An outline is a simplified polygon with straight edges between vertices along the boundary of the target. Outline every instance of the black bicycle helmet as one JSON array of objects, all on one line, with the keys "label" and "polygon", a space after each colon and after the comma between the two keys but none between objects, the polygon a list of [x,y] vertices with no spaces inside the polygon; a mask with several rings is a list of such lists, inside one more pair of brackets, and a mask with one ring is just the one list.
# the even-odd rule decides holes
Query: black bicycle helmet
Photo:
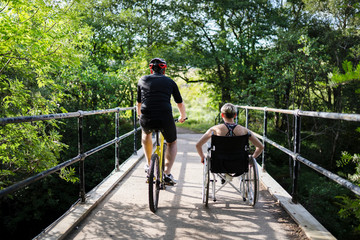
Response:
[{"label": "black bicycle helmet", "polygon": [[151,73],[152,75],[154,72],[157,73],[165,74],[165,71],[167,67],[166,61],[163,59],[159,58],[155,58],[150,61],[149,65]]}]

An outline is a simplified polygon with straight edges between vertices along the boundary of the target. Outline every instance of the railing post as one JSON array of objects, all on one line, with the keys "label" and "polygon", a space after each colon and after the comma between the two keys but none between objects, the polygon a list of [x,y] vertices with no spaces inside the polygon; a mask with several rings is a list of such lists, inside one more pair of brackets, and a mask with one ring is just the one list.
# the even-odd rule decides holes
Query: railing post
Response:
[{"label": "railing post", "polygon": [[[81,159],[79,163],[79,182],[80,188],[79,197],[81,198],[81,202],[84,203],[85,203],[86,199],[85,192],[85,174],[84,163],[84,159],[82,156]],[[78,153],[80,157],[83,153],[83,113],[80,109],[79,111],[80,115],[78,119]]]},{"label": "railing post", "polygon": [[[119,143],[117,140],[115,143],[115,171],[119,171]],[[115,139],[118,139],[119,137],[119,107],[118,110],[115,114]]]},{"label": "railing post", "polygon": [[266,141],[265,140],[267,136],[267,119],[268,115],[267,108],[266,106],[264,109],[264,116],[263,137],[263,142],[264,148],[262,154],[262,169],[265,173],[266,170],[265,165],[265,153],[267,149],[266,145]]},{"label": "railing post", "polygon": [[235,123],[238,124],[239,118],[239,109],[240,108],[236,107],[236,116]]},{"label": "railing post", "polygon": [[292,202],[297,204],[298,200],[298,185],[299,167],[299,163],[296,158],[300,153],[300,145],[301,137],[300,139],[301,133],[301,119],[299,113],[300,109],[296,110],[294,114],[295,122],[294,144],[294,148],[293,167],[293,181],[292,198]]},{"label": "railing post", "polygon": [[248,128],[248,123],[249,119],[248,108],[245,109],[246,118],[245,127]]},{"label": "railing post", "polygon": [[135,102],[133,90],[131,91],[132,103],[133,101],[133,106],[135,106],[132,112],[133,118],[134,135],[134,153],[132,154],[137,155],[137,150],[136,139],[137,141],[136,136],[137,133],[136,128],[137,130],[136,123],[137,116],[136,109],[136,102]]}]

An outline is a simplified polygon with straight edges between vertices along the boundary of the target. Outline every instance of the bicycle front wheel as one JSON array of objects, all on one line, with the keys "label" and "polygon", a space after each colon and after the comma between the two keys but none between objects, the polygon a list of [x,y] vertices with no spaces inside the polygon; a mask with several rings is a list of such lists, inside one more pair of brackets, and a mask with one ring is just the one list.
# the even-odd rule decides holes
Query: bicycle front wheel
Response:
[{"label": "bicycle front wheel", "polygon": [[157,154],[153,154],[151,158],[151,161],[149,171],[149,180],[148,178],[149,186],[148,190],[149,200],[149,205],[150,209],[154,214],[157,210],[158,206],[159,195],[160,189],[160,182],[159,163],[159,157]]}]

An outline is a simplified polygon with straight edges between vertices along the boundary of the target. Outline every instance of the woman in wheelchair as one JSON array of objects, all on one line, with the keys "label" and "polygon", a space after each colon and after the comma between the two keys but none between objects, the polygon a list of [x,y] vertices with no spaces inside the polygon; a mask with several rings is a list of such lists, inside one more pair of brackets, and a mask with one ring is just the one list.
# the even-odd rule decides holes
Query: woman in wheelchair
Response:
[{"label": "woman in wheelchair", "polygon": [[227,103],[222,106],[221,111],[221,117],[223,118],[224,124],[216,125],[207,130],[205,134],[200,138],[196,145],[197,151],[201,158],[201,163],[204,163],[205,156],[203,152],[202,147],[211,137],[212,135],[223,136],[236,136],[249,135],[249,141],[254,145],[256,149],[252,155],[252,157],[256,159],[262,152],[264,147],[257,137],[252,134],[248,129],[242,126],[235,123],[234,119],[236,116],[236,109],[234,105],[230,103]]},{"label": "woman in wheelchair", "polygon": [[[235,123],[234,119],[236,116],[236,108],[233,104],[227,103],[221,107],[221,116],[224,122],[223,124],[216,125],[207,130],[205,134],[197,141],[196,148],[198,153],[204,166],[203,177],[203,189],[202,194],[203,202],[207,207],[209,195],[209,185],[211,184],[213,201],[216,201],[215,193],[224,187],[228,183],[238,192],[242,195],[243,201],[247,201],[250,205],[254,206],[258,199],[259,185],[259,178],[256,161],[255,159],[262,153],[264,147],[257,137],[246,128]],[[211,143],[208,147],[208,153],[206,157],[203,151],[203,145],[211,139]],[[221,180],[222,186],[216,190],[216,182],[215,173]],[[255,150],[251,156],[249,153],[249,141],[255,146]],[[231,182],[233,177],[239,177],[240,184],[236,186]]]}]

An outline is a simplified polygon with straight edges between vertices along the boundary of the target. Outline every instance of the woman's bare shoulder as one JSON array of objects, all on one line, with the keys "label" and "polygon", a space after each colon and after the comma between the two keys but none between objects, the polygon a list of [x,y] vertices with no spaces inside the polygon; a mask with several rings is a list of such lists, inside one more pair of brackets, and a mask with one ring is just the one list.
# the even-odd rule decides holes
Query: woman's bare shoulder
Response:
[{"label": "woman's bare shoulder", "polygon": [[235,129],[235,135],[240,136],[248,134],[248,132],[249,130],[243,126],[242,125],[238,125]]},{"label": "woman's bare shoulder", "polygon": [[223,127],[220,123],[219,125],[216,125],[210,128],[209,130],[213,132],[214,135],[218,135],[219,136],[223,135],[223,131],[224,131]]}]

